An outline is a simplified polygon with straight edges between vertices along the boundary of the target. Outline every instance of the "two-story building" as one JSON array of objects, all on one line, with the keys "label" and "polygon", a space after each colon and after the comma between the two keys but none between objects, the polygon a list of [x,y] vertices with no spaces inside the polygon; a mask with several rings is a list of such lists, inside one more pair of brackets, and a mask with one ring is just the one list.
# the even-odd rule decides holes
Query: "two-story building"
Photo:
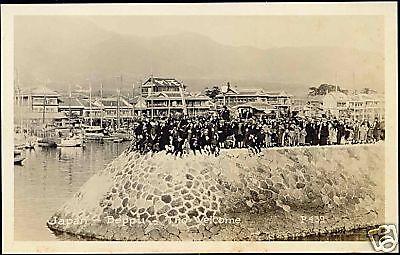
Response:
[{"label": "two-story building", "polygon": [[192,94],[186,91],[186,85],[176,79],[168,78],[151,77],[146,80],[142,86],[142,96],[146,103],[146,115],[152,117],[170,116],[178,113],[182,114],[195,115],[202,114],[209,111],[211,106],[211,103],[209,98],[205,96]]},{"label": "two-story building", "polygon": [[348,104],[348,108],[350,113],[350,115],[353,119],[364,120],[371,120],[376,118],[383,119],[385,113],[384,109],[385,103],[384,96],[380,94],[359,94],[355,95],[349,96]]},{"label": "two-story building", "polygon": [[60,95],[56,92],[45,87],[41,88],[31,88],[16,90],[15,93],[15,104],[19,106],[25,107],[29,109],[34,112],[58,112],[59,101]]},{"label": "two-story building", "polygon": [[84,105],[79,98],[73,97],[60,97],[59,102],[59,107],[58,105],[59,112],[64,112],[66,115],[74,118],[83,116],[84,110],[85,109]]},{"label": "two-story building", "polygon": [[372,94],[354,93],[349,95],[342,92],[331,92],[324,95],[314,96],[308,97],[308,104],[312,106],[318,106],[317,110],[322,113],[328,116],[339,118],[345,118],[361,120],[371,120],[375,118],[382,119],[384,116],[384,99],[383,95],[377,94]]},{"label": "two-story building", "polygon": [[108,119],[116,119],[117,117],[121,119],[122,120],[130,118],[132,118],[133,110],[132,104],[129,103],[124,97],[120,96],[118,100],[118,97],[110,97],[98,99],[96,100],[96,104],[100,105],[100,106],[103,111],[103,118]]},{"label": "two-story building", "polygon": [[31,129],[35,126],[39,126],[43,124],[49,125],[47,124],[61,125],[68,117],[64,114],[59,112],[60,96],[58,93],[45,87],[41,87],[37,88],[30,88],[16,89],[14,92],[14,121],[17,126],[24,126],[26,130],[27,128]]},{"label": "two-story building", "polygon": [[286,114],[290,112],[291,102],[291,98],[292,96],[283,91],[277,92],[267,92],[262,89],[243,89],[239,90],[231,87],[229,83],[228,83],[224,92],[221,93],[216,96],[217,107],[221,107],[225,105],[231,107],[243,106],[242,108],[248,105],[249,106],[256,104],[259,109],[265,109],[266,112],[274,112],[278,114]]}]

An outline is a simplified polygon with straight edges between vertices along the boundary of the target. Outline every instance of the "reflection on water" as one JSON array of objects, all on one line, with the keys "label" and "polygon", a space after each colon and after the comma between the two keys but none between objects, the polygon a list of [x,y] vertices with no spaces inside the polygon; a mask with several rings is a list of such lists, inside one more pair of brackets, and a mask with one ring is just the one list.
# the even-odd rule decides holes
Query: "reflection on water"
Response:
[{"label": "reflection on water", "polygon": [[87,143],[85,148],[37,148],[34,150],[26,150],[25,155],[26,159],[23,166],[14,166],[14,213],[15,217],[14,238],[19,241],[36,241],[57,240],[50,230],[47,229],[46,224],[47,219],[65,202],[97,171],[103,169],[105,165],[120,154],[130,143],[106,143],[102,144],[96,143]]}]

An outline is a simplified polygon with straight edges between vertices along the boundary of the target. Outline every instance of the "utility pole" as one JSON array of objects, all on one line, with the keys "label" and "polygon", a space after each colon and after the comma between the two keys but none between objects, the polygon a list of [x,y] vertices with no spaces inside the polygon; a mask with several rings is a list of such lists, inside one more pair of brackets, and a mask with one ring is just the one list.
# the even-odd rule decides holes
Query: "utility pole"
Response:
[{"label": "utility pole", "polygon": [[117,129],[119,129],[120,125],[119,114],[120,116],[120,88],[122,87],[123,83],[123,78],[122,74],[119,76],[114,76],[114,78],[118,78],[120,81],[120,85],[117,91],[118,92],[117,101]]},{"label": "utility pole", "polygon": [[72,128],[71,119],[72,112],[71,107],[71,102],[72,98],[71,91],[71,86],[69,83],[69,105],[68,103],[69,107],[69,120],[68,118],[69,122],[68,124],[70,127],[70,132]]},{"label": "utility pole", "polygon": [[120,107],[120,90],[118,87],[117,104],[117,130],[119,130],[120,126],[120,115],[119,117],[120,113],[119,115]]},{"label": "utility pole", "polygon": [[92,113],[92,92],[91,81],[89,78],[89,110],[90,126],[94,125],[93,124]]},{"label": "utility pole", "polygon": [[101,82],[100,98],[101,111],[100,126],[102,129],[103,127],[103,118],[104,112],[103,103],[102,99],[103,101],[103,82]]},{"label": "utility pole", "polygon": [[[151,74],[151,89],[149,95],[149,96],[153,96],[150,94],[152,94],[154,87],[154,81],[153,74]],[[154,112],[153,101],[151,98],[151,118],[155,117],[154,116]]]},{"label": "utility pole", "polygon": [[133,81],[132,86],[132,123],[133,125],[133,121],[135,113],[135,104],[134,100],[135,96],[135,90],[134,92],[135,88],[135,84]]},{"label": "utility pole", "polygon": [[183,112],[184,115],[187,115],[187,109],[186,102],[184,96],[184,91],[183,86],[184,86],[182,82],[179,86],[179,88],[182,100]]},{"label": "utility pole", "polygon": [[22,134],[23,124],[22,115],[22,111],[23,99],[21,91],[19,79],[18,71],[16,68],[16,84],[18,96],[17,97],[17,104],[19,108],[19,115],[20,127],[20,131]]},{"label": "utility pole", "polygon": [[46,102],[46,98],[45,87],[43,87],[43,106],[42,121],[44,125],[45,121],[45,117],[46,105],[45,107]]}]

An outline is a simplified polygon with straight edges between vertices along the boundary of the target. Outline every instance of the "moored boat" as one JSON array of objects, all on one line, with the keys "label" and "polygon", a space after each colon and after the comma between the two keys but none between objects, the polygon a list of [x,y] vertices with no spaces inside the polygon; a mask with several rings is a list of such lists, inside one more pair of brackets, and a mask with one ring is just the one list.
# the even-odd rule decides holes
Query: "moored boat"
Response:
[{"label": "moored boat", "polygon": [[73,136],[74,137],[61,138],[59,143],[57,143],[57,146],[60,147],[79,147],[83,146],[84,141],[83,140],[81,137]]},{"label": "moored boat", "polygon": [[21,155],[22,151],[18,149],[14,149],[14,157],[20,155]]},{"label": "moored boat", "polygon": [[25,145],[25,149],[34,149],[35,146],[35,142],[33,141],[27,141]]},{"label": "moored boat", "polygon": [[47,137],[43,138],[39,138],[37,142],[38,146],[43,147],[57,147],[57,144],[55,140]]},{"label": "moored boat", "polygon": [[15,155],[14,158],[14,164],[17,165],[22,165],[22,164],[25,159],[26,158],[21,155]]},{"label": "moored boat", "polygon": [[120,143],[124,141],[124,139],[122,138],[116,138],[112,141],[115,143]]}]

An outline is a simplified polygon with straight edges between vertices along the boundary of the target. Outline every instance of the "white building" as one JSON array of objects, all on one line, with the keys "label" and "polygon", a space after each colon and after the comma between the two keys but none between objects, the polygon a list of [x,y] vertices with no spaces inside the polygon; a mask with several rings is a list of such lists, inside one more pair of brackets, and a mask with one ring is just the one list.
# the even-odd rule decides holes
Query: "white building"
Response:
[{"label": "white building", "polygon": [[317,114],[325,113],[327,116],[331,116],[339,118],[346,118],[362,120],[371,120],[376,118],[380,119],[384,119],[384,96],[380,94],[356,94],[348,95],[341,92],[331,92],[325,95],[308,97],[307,104],[312,107],[321,111]]},{"label": "white building", "polygon": [[221,106],[225,105],[231,107],[243,106],[242,108],[246,106],[251,106],[257,105],[258,108],[263,109],[267,112],[273,111],[278,114],[283,113],[287,113],[290,111],[291,103],[291,96],[284,91],[274,92],[267,92],[262,89],[243,89],[239,90],[231,87],[229,83],[227,85],[226,92],[221,93],[216,96],[217,105],[221,107]]}]

